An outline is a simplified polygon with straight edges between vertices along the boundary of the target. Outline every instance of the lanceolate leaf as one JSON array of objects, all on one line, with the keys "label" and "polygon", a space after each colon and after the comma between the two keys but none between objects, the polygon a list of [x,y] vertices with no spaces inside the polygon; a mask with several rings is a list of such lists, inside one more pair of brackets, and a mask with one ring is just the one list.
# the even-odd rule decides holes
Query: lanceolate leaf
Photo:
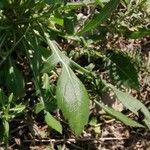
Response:
[{"label": "lanceolate leaf", "polygon": [[[71,69],[70,67],[73,62],[66,56],[60,51],[57,45],[54,41],[49,40],[49,39],[46,34],[46,38],[49,46],[52,51],[52,55],[47,60],[46,70],[48,69],[48,62],[51,69],[52,68],[58,63],[58,62],[62,64],[62,71],[57,84],[56,93],[56,97],[59,108],[61,109],[64,116],[69,122],[69,125],[76,135],[79,135],[82,131],[85,125],[87,124],[89,115],[89,98],[86,90],[84,86]],[[52,59],[54,62],[56,62],[51,65]]]},{"label": "lanceolate leaf", "polygon": [[127,30],[124,32],[124,36],[128,38],[135,39],[137,39],[148,36],[149,34],[150,36],[150,30],[146,28],[140,28],[136,31],[131,31]]},{"label": "lanceolate leaf", "polygon": [[85,25],[78,34],[81,34],[88,31],[93,29],[105,21],[109,17],[113,10],[115,10],[118,5],[120,1],[121,0],[112,0],[106,4],[99,13],[95,14],[92,19],[85,23]]},{"label": "lanceolate leaf", "polygon": [[145,116],[144,121],[145,123],[148,127],[150,130],[150,112],[148,110],[140,101],[133,97],[115,88],[114,86],[110,85],[110,88],[113,90],[117,97],[120,102],[127,108],[135,114],[138,115],[138,111],[141,111],[144,115]]},{"label": "lanceolate leaf", "polygon": [[144,126],[135,121],[129,118],[125,115],[120,112],[119,112],[112,108],[108,107],[103,104],[96,101],[95,100],[96,104],[97,104],[103,109],[105,109],[103,110],[109,114],[122,122],[127,125],[133,127],[142,127]]},{"label": "lanceolate leaf", "polygon": [[71,128],[77,136],[78,135],[82,132],[82,131],[84,127],[87,123],[89,115],[89,100],[87,92],[84,86],[69,67],[63,66],[62,71],[57,84],[56,95],[59,108],[62,110],[63,114],[65,117],[69,122]]}]

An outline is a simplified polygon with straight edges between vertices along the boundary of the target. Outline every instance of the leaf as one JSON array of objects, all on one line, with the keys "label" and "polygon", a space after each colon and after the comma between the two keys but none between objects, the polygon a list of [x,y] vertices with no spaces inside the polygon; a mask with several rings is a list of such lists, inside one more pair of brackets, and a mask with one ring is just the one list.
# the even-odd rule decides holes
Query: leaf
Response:
[{"label": "leaf", "polygon": [[[85,125],[87,124],[89,115],[89,98],[86,90],[84,86],[71,69],[70,67],[72,63],[74,66],[76,63],[72,61],[60,51],[56,42],[49,40],[48,36],[46,33],[45,36],[47,40],[48,45],[52,51],[53,59],[55,58],[55,62],[56,60],[62,64],[62,71],[57,83],[56,93],[56,97],[59,108],[61,109],[64,116],[69,122],[69,125],[76,135],[79,135],[82,131]],[[48,62],[52,61],[49,59],[48,59],[47,58]],[[51,69],[51,64],[49,62],[49,64]]]},{"label": "leaf", "polygon": [[109,74],[112,80],[120,84],[123,84],[128,87],[133,88],[137,90],[139,89],[139,84],[137,70],[136,71],[135,67],[131,61],[131,60],[128,56],[121,52],[117,52],[112,51],[108,52],[107,57],[108,62],[106,68],[107,70],[108,68]]},{"label": "leaf", "polygon": [[35,113],[37,114],[41,112],[41,111],[45,109],[44,103],[45,102],[41,101],[35,105]]},{"label": "leaf", "polygon": [[145,105],[140,102],[140,101],[133,97],[117,89],[112,85],[109,85],[109,86],[114,92],[120,102],[127,108],[135,114],[138,115],[138,111],[140,111],[144,114],[144,118],[145,117],[143,121],[144,121],[148,128],[150,129],[150,113],[148,109],[144,106]]},{"label": "leaf", "polygon": [[150,35],[150,29],[144,28],[140,28],[136,31],[128,31],[130,30],[125,31],[124,35],[125,33],[125,37],[133,39],[137,39],[145,37]]},{"label": "leaf", "polygon": [[10,128],[8,120],[4,120],[3,122],[4,126],[4,132],[5,130],[4,135],[7,139],[9,136],[9,134]]},{"label": "leaf", "polygon": [[115,10],[118,5],[120,1],[121,0],[112,0],[106,4],[101,10],[99,13],[95,14],[94,15],[92,19],[85,23],[85,25],[78,34],[80,35],[84,33],[85,32],[89,31],[95,28],[106,20],[108,19],[108,18],[111,14],[113,10]]},{"label": "leaf", "polygon": [[47,4],[51,5],[60,4],[64,1],[62,0],[44,0]]},{"label": "leaf", "polygon": [[98,102],[99,101],[95,101],[97,105],[98,105],[103,109],[105,109],[103,110],[109,114],[122,122],[126,125],[133,127],[142,127],[144,126],[135,121],[131,119],[125,115],[120,112],[119,112],[112,108],[108,107],[103,104]]},{"label": "leaf", "polygon": [[57,17],[53,16],[51,16],[50,18],[50,22],[51,22],[55,25],[56,24],[62,26],[64,26],[64,19],[60,17],[55,16]]},{"label": "leaf", "polygon": [[13,111],[13,113],[18,113],[16,114],[23,112],[25,109],[26,108],[25,105],[21,104],[18,104],[17,106],[16,104],[14,108],[10,108],[10,111]]},{"label": "leaf", "polygon": [[81,7],[94,6],[95,6],[96,2],[92,1],[94,2],[87,1],[81,2],[76,2],[78,1],[74,2],[67,2],[67,3],[64,7],[65,10],[80,9]]},{"label": "leaf", "polygon": [[23,96],[24,92],[24,80],[22,75],[20,71],[12,64],[11,64],[9,69],[8,72],[6,80],[6,85],[7,85],[9,90],[14,93],[15,96]]},{"label": "leaf", "polygon": [[45,111],[45,122],[51,127],[60,133],[62,133],[62,127],[59,121],[56,120],[49,112]]},{"label": "leaf", "polygon": [[45,61],[43,66],[42,73],[46,72],[44,73],[49,73],[50,71],[54,69],[54,67],[58,64],[59,60],[55,53],[54,53],[46,60]]},{"label": "leaf", "polygon": [[59,62],[63,62],[65,65],[69,66],[71,62],[71,60],[60,51],[56,42],[54,41],[52,41],[47,38],[47,41],[49,46],[52,51],[52,55],[46,59],[43,66],[42,73],[49,73],[53,68],[54,70],[54,68]]},{"label": "leaf", "polygon": [[69,67],[63,66],[62,71],[57,84],[56,93],[57,102],[59,107],[62,111],[65,118],[69,121],[69,125],[76,135],[80,135],[85,125],[87,124],[89,115],[89,98],[86,90],[84,86]]},{"label": "leaf", "polygon": [[0,109],[3,108],[8,101],[8,98],[7,97],[2,90],[1,88],[0,90]]},{"label": "leaf", "polygon": [[50,89],[50,83],[49,79],[50,81],[48,74],[46,73],[44,73],[42,77],[43,86],[42,87],[44,90],[49,91]]},{"label": "leaf", "polygon": [[3,9],[4,7],[8,7],[9,4],[8,1],[4,0],[1,0],[0,3],[0,9]]},{"label": "leaf", "polygon": [[74,27],[75,21],[73,20],[75,20],[73,16],[68,16],[70,17],[65,17],[64,20],[64,28],[66,32],[66,34],[70,35],[74,34]]}]

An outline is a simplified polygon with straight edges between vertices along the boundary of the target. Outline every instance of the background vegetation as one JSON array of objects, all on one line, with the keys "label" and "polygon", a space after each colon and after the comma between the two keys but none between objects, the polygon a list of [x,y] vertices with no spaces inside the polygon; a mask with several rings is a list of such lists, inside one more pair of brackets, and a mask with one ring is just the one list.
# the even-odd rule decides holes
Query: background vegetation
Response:
[{"label": "background vegetation", "polygon": [[[33,149],[31,148],[40,149],[99,149],[106,148],[105,144],[102,140],[112,142],[108,144],[110,149],[112,143],[117,144],[111,140],[119,140],[119,138],[123,141],[122,134],[119,134],[120,137],[113,137],[103,131],[108,131],[111,126],[115,132],[114,121],[120,133],[119,124],[123,129],[122,133],[127,130],[129,136],[125,135],[126,140],[131,137],[130,130],[145,134],[146,136],[150,128],[150,114],[149,110],[150,86],[150,51],[149,39],[150,31],[150,2],[147,0],[107,0],[75,1],[52,0],[1,0],[0,3],[0,129],[0,133],[1,147],[8,149]],[[124,143],[120,144],[122,148],[126,148],[126,145],[133,149],[132,144]],[[148,148],[149,144],[140,144]],[[51,143],[49,147],[46,144]]]}]

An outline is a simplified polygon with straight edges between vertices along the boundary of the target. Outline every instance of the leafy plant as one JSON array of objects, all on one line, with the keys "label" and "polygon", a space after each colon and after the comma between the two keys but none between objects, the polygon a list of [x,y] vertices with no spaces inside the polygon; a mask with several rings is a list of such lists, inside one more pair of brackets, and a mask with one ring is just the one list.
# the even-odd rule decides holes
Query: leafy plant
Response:
[{"label": "leafy plant", "polygon": [[6,145],[6,149],[8,148],[9,132],[10,128],[9,125],[10,121],[20,113],[24,111],[25,107],[24,105],[20,103],[21,104],[17,104],[15,99],[14,98],[12,93],[8,98],[0,88],[0,114],[1,118],[0,116],[1,133],[0,140],[2,141],[4,140]]},{"label": "leafy plant", "polygon": [[[89,35],[95,31],[93,30],[104,29],[107,33],[107,26],[103,25],[103,29],[101,25],[105,23],[117,7],[117,6],[122,5],[119,0],[112,0],[106,3],[104,2],[100,3],[96,1],[90,3],[86,3],[65,2],[61,0],[6,0],[0,2],[0,65],[1,69],[0,74],[0,84],[2,89],[0,92],[0,100],[1,104],[0,108],[1,112],[1,122],[4,128],[4,132],[3,136],[8,140],[9,134],[9,122],[18,114],[27,108],[28,101],[26,101],[24,105],[17,105],[16,98],[21,103],[27,92],[25,88],[26,83],[28,80],[34,83],[34,87],[36,95],[39,99],[34,106],[34,110],[35,114],[42,112],[45,122],[52,128],[61,133],[63,132],[61,123],[52,116],[51,112],[58,107],[61,110],[64,117],[69,123],[70,127],[75,134],[75,135],[79,136],[84,128],[88,121],[90,109],[90,99],[88,95],[88,92],[78,76],[81,75],[92,81],[97,92],[99,99],[101,98],[99,93],[104,89],[112,89],[120,101],[131,111],[137,115],[139,110],[141,110],[145,116],[145,124],[150,128],[149,112],[143,104],[134,98],[118,90],[112,85],[108,84],[93,72],[90,71],[77,63],[66,55],[68,49],[60,49],[61,45],[79,45],[84,49],[90,50],[92,49],[94,53],[94,57],[96,56],[109,64],[105,69],[108,69],[113,80],[120,81],[121,84],[127,85],[132,88],[138,89],[139,85],[137,72],[129,57],[119,52],[108,55],[104,52],[98,52],[94,49],[90,48],[98,43],[91,39]],[[117,111],[104,105],[96,100],[94,100],[100,107],[113,116],[131,127],[144,127],[140,124]],[[74,12],[85,5],[90,6],[100,11],[97,13],[92,14],[85,20],[83,20],[84,24],[80,25],[78,17]],[[56,85],[55,83],[51,84],[49,78],[53,70],[59,76]],[[8,99],[6,95],[10,95],[12,93],[14,94],[14,100],[11,95]],[[24,73],[29,71],[29,77]],[[5,96],[8,101],[4,103]],[[5,142],[8,148],[8,141]],[[9,107],[13,103],[13,108]],[[12,109],[13,113],[9,114]],[[127,68],[123,66],[127,64]],[[25,69],[28,65],[29,69]],[[98,83],[101,81],[102,85]],[[114,78],[119,77],[117,80]],[[135,105],[138,107],[135,109]],[[129,70],[132,71],[130,74]]]}]

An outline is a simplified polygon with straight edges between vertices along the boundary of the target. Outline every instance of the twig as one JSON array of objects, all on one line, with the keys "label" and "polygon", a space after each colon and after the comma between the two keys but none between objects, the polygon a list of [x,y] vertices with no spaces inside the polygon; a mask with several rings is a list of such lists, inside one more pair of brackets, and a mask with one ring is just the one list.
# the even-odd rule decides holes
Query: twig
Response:
[{"label": "twig", "polygon": [[[83,141],[83,142],[86,141],[102,141],[117,140],[125,140],[128,138],[117,138],[110,137],[106,138],[82,138],[76,139],[72,138],[68,139],[42,139],[44,140],[34,139],[35,140],[34,141],[38,143],[39,142],[45,143],[49,143],[54,142],[54,143],[65,142],[70,142]],[[28,143],[28,142],[32,142],[34,140],[24,140],[23,142]]]}]

